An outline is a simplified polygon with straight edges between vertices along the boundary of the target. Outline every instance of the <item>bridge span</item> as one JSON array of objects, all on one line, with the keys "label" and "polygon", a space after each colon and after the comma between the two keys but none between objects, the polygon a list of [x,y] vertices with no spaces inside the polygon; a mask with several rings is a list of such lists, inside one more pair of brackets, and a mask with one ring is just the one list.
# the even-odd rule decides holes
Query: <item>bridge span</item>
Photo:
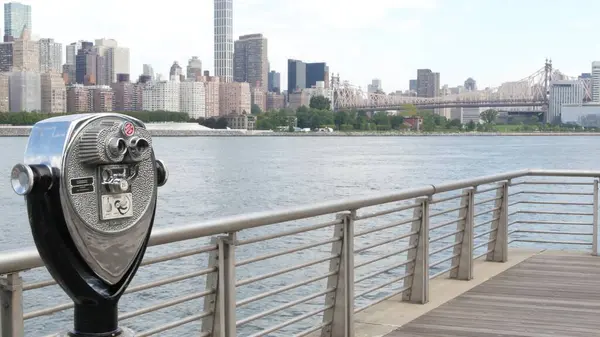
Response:
[{"label": "bridge span", "polygon": [[[409,104],[425,109],[447,108],[494,107],[547,106],[549,102],[549,86],[552,81],[561,80],[575,80],[579,77],[565,75],[559,70],[553,69],[551,61],[547,60],[543,67],[522,79],[506,82],[497,87],[471,91],[457,92],[441,91],[437,97],[415,97],[413,93],[372,93],[364,91],[360,86],[356,86],[348,82],[341,82],[338,77],[332,76],[331,86],[333,93],[333,105],[335,110],[348,110],[353,109],[374,111],[388,109],[392,110]],[[589,81],[581,80],[583,91],[583,101],[591,101],[591,85]]]},{"label": "bridge span", "polygon": [[[598,257],[598,188],[600,171],[540,170],[521,170],[400,190],[271,211],[246,214],[179,226],[158,226],[152,233],[149,251],[137,275],[120,303],[119,321],[138,332],[137,336],[322,336],[335,337],[528,336],[594,336],[600,331],[600,261]],[[47,336],[69,325],[73,305],[47,273],[35,248],[0,252],[0,337]]]}]

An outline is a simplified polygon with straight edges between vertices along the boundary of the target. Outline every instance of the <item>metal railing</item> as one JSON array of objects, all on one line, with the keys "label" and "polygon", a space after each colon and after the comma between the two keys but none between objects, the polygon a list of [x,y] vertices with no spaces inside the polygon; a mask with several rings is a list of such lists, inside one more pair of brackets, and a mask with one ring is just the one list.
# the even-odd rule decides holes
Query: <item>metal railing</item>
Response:
[{"label": "metal railing", "polygon": [[[120,321],[138,332],[137,336],[169,335],[222,336],[306,336],[315,333],[331,337],[354,336],[354,315],[395,296],[413,304],[429,302],[429,281],[442,276],[469,281],[473,276],[474,261],[481,258],[491,262],[507,262],[509,245],[560,248],[587,246],[592,254],[597,255],[598,217],[598,171],[525,170],[403,190],[394,193],[330,202],[283,210],[242,215],[179,227],[154,229],[150,242],[150,248],[134,282],[127,290],[121,303]],[[73,304],[47,275],[36,249],[0,253],[0,337],[45,336],[54,329],[69,328]],[[163,277],[171,270],[175,275]],[[31,299],[25,295],[36,292]]]}]

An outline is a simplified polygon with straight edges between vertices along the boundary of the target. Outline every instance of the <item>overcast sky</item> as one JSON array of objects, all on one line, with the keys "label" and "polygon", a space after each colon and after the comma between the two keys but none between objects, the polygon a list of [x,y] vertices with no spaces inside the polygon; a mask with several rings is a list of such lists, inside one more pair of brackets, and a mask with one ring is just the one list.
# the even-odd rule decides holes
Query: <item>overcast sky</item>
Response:
[{"label": "overcast sky", "polygon": [[[416,68],[430,68],[441,73],[441,83],[455,86],[463,83],[468,76],[477,79],[479,87],[496,86],[505,81],[521,79],[541,68],[546,57],[551,57],[555,67],[572,76],[591,71],[591,61],[600,59],[600,41],[597,37],[600,23],[596,16],[600,11],[600,0],[590,0],[439,0],[234,0],[234,39],[243,34],[262,33],[267,37],[271,68],[281,72],[283,83],[287,83],[286,69],[288,57],[311,62],[326,61],[332,72],[341,74],[341,78],[365,88],[372,78],[380,78],[386,91],[407,89],[409,79],[416,78]],[[171,63],[176,60],[184,67],[192,55],[200,56],[204,68],[213,72],[213,0],[173,0],[165,1],[133,0],[22,0],[32,6],[32,31],[36,36],[54,38],[65,45],[79,39],[113,38],[131,50],[131,71],[133,79],[141,73],[143,63],[150,63],[158,73],[167,74]]]}]

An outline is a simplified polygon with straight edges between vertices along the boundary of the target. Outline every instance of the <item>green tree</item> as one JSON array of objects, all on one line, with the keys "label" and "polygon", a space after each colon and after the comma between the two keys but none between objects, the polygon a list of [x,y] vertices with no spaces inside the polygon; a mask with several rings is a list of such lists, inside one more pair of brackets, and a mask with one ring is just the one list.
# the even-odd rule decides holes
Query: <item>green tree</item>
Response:
[{"label": "green tree", "polygon": [[321,95],[317,95],[319,96],[314,96],[310,99],[310,103],[309,105],[311,109],[324,110],[330,110],[331,106],[331,101],[327,98]]},{"label": "green tree", "polygon": [[484,122],[486,124],[494,124],[498,116],[498,111],[494,109],[488,109],[480,113],[480,117]]},{"label": "green tree", "polygon": [[435,118],[433,114],[425,114],[425,116],[423,116],[423,126],[422,130],[426,132],[433,132],[435,129],[436,124],[435,123]]},{"label": "green tree", "polygon": [[347,112],[342,110],[343,111],[338,111],[335,113],[334,120],[336,126],[338,130],[340,130],[342,125],[347,124],[348,124],[349,120],[349,116]]},{"label": "green tree", "polygon": [[476,125],[474,121],[472,119],[470,122],[469,120],[469,124],[468,122],[466,126],[467,131],[474,131],[476,129]]},{"label": "green tree", "polygon": [[399,115],[395,115],[390,118],[390,124],[391,128],[396,130],[400,128],[403,125],[404,121],[404,117]]},{"label": "green tree", "polygon": [[406,113],[406,115],[411,116],[416,115],[418,112],[418,110],[415,105],[409,104],[404,104],[402,107],[402,111],[403,109]]},{"label": "green tree", "polygon": [[384,131],[388,130],[391,128],[390,119],[387,113],[385,112],[380,111],[375,114],[372,119],[375,124],[376,124],[377,128],[377,130]]},{"label": "green tree", "polygon": [[261,108],[256,104],[252,104],[251,109],[251,114],[256,115],[261,114],[262,112]]},{"label": "green tree", "polygon": [[216,121],[215,128],[218,129],[226,129],[228,125],[228,123],[226,119],[222,117]]},{"label": "green tree", "polygon": [[462,127],[462,125],[460,119],[455,119],[448,121],[448,123],[446,124],[446,128],[450,129],[453,128],[461,129]]}]

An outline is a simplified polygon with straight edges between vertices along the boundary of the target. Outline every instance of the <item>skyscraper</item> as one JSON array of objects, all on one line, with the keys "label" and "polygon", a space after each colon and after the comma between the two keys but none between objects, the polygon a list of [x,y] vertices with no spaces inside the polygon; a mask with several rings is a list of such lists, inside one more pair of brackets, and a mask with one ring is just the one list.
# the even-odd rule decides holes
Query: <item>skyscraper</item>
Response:
[{"label": "skyscraper", "polygon": [[296,89],[300,90],[306,88],[306,63],[299,60],[288,59],[288,87],[287,85],[288,94],[293,93]]},{"label": "skyscraper", "polygon": [[324,81],[327,88],[329,85],[329,67],[323,62],[316,63],[306,63],[306,79],[305,88],[311,88],[316,85],[317,81]]},{"label": "skyscraper", "polygon": [[54,39],[39,39],[39,54],[40,72],[44,73],[47,72],[51,72],[60,73],[62,70],[62,44],[55,42]]},{"label": "skyscraper", "polygon": [[592,64],[591,82],[592,88],[592,101],[595,102],[600,102],[600,61],[593,61]]},{"label": "skyscraper", "polygon": [[435,97],[439,96],[440,84],[440,74],[432,72],[430,69],[417,69],[417,97]]},{"label": "skyscraper", "polygon": [[24,28],[28,28],[31,32],[32,27],[31,14],[31,6],[22,4],[17,2],[4,3],[4,42],[12,41],[18,38],[20,38],[23,32]]},{"label": "skyscraper", "polygon": [[251,87],[257,87],[266,93],[268,86],[268,78],[267,39],[261,34],[250,34],[250,35],[239,36],[239,40],[235,41],[234,54],[234,81],[239,82],[248,82]]},{"label": "skyscraper", "polygon": [[233,36],[233,0],[214,0],[214,68],[215,76],[220,77],[222,82],[233,82],[233,53],[234,49]]},{"label": "skyscraper", "polygon": [[269,85],[268,91],[271,92],[280,92],[281,88],[280,79],[280,73],[273,70],[269,72],[268,79],[268,87]]},{"label": "skyscraper", "polygon": [[100,84],[104,84],[108,85],[117,82],[117,74],[130,74],[130,53],[128,48],[118,46],[117,40],[112,39],[101,39],[96,39],[95,46],[97,53],[105,59],[105,74],[98,74]]},{"label": "skyscraper", "polygon": [[39,72],[40,68],[40,54],[38,42],[30,39],[29,29],[24,29],[20,38],[15,39],[13,43],[13,69],[23,71],[28,71]]}]

